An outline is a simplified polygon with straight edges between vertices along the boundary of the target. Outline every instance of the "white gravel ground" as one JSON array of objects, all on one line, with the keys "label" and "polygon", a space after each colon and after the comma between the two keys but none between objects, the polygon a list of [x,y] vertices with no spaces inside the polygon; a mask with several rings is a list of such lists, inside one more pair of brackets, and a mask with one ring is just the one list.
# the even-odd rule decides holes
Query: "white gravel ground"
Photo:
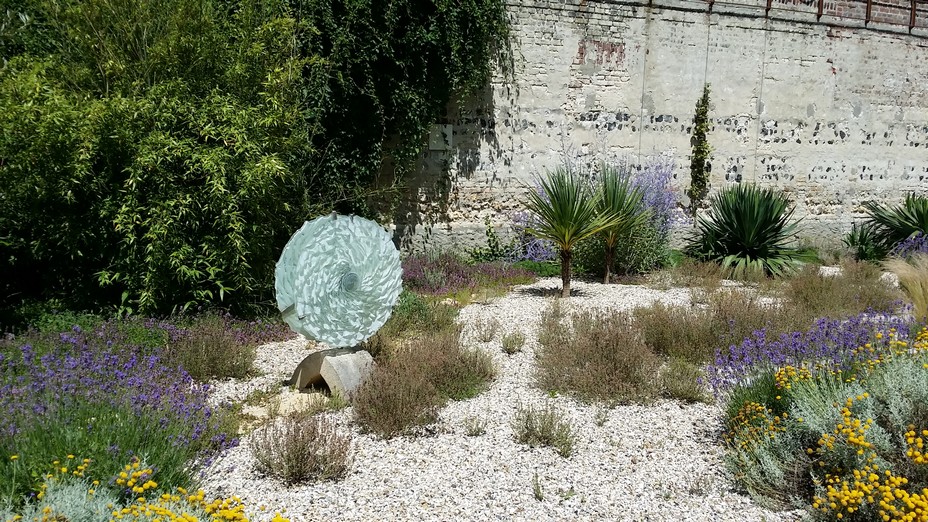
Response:
[{"label": "white gravel ground", "polygon": [[[358,432],[351,422],[351,408],[332,414],[341,427],[354,433],[355,459],[349,475],[340,481],[289,487],[255,472],[247,440],[217,460],[204,476],[207,496],[239,496],[252,507],[267,506],[267,511],[255,513],[255,520],[268,520],[277,509],[296,522],[321,520],[354,521],[426,520],[431,521],[499,520],[528,521],[756,521],[799,520],[800,513],[777,513],[765,510],[737,491],[724,472],[719,435],[722,417],[717,406],[663,401],[650,406],[621,406],[610,410],[603,426],[596,424],[599,407],[583,405],[563,396],[552,399],[533,386],[535,337],[541,312],[560,286],[559,279],[546,278],[485,304],[472,304],[461,310],[460,319],[466,326],[495,317],[503,326],[490,343],[479,343],[465,326],[465,341],[492,353],[500,374],[488,391],[473,399],[446,405],[434,435],[381,440]],[[575,454],[566,460],[547,447],[532,449],[514,442],[510,423],[519,405],[554,403],[571,419],[578,435]],[[216,383],[215,400],[239,401],[256,389],[275,389],[307,353],[303,339],[259,347],[257,366],[266,374],[249,382]],[[593,284],[575,281],[571,307],[635,308],[657,300],[683,305],[690,300],[687,289],[661,291],[639,286]],[[504,333],[519,330],[528,339],[522,352],[509,356],[502,353],[500,339]],[[465,426],[474,417],[486,422],[486,434],[468,437]],[[539,501],[532,490],[536,475],[544,497]]]}]

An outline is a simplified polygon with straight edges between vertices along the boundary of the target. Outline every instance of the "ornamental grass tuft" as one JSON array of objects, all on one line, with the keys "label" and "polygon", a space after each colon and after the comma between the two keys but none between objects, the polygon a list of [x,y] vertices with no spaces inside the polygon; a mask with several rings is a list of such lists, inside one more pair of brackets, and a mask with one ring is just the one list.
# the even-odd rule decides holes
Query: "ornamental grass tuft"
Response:
[{"label": "ornamental grass tuft", "polygon": [[928,253],[917,253],[912,255],[907,259],[890,259],[883,263],[886,268],[897,275],[901,286],[913,304],[913,313],[917,319],[924,321],[928,318]]},{"label": "ornamental grass tuft", "polygon": [[531,447],[553,447],[561,457],[568,458],[573,454],[576,443],[576,437],[573,427],[563,412],[551,404],[547,404],[543,407],[524,406],[520,405],[512,422],[512,427],[516,441]]}]

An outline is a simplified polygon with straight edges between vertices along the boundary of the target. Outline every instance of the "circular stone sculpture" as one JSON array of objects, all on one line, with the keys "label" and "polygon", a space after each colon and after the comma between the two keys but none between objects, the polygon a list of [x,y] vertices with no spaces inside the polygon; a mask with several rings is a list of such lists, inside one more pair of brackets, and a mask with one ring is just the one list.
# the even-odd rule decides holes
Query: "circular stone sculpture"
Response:
[{"label": "circular stone sculpture", "polygon": [[311,339],[326,343],[332,348],[353,347],[372,336],[387,321],[402,289],[401,268],[399,254],[387,232],[375,222],[355,216],[339,216],[334,213],[305,223],[287,243],[276,266],[275,283],[278,306],[285,320],[293,330]]}]

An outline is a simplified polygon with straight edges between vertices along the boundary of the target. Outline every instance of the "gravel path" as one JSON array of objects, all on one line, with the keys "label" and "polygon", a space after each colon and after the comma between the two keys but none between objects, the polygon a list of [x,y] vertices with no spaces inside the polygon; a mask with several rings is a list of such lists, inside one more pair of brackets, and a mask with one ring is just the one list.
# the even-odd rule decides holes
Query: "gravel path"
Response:
[{"label": "gravel path", "polygon": [[[603,425],[600,407],[581,405],[565,397],[550,398],[533,386],[533,356],[540,313],[560,286],[559,279],[546,278],[484,304],[478,303],[462,308],[459,319],[467,325],[494,318],[503,325],[491,343],[479,343],[466,327],[464,342],[490,351],[501,371],[489,390],[474,399],[446,405],[434,435],[385,441],[359,433],[351,424],[350,408],[331,415],[345,429],[354,431],[355,460],[348,477],[336,482],[289,487],[255,473],[247,441],[217,460],[207,472],[204,487],[208,496],[238,495],[251,506],[267,505],[268,511],[255,513],[255,520],[268,520],[277,509],[296,522],[320,520],[355,521],[405,520],[452,521],[466,520],[565,521],[619,520],[624,521],[757,521],[798,520],[800,514],[767,512],[736,491],[724,473],[719,442],[720,411],[716,406],[663,401],[650,406],[620,406],[608,411]],[[566,460],[547,447],[531,449],[514,441],[510,422],[520,405],[542,405],[552,402],[570,418],[578,434],[575,454]],[[575,280],[571,307],[635,308],[656,301],[686,305],[690,298],[686,289],[662,291],[639,286],[590,284]],[[214,392],[224,400],[241,400],[251,390],[277,386],[307,352],[303,340],[261,346],[257,365],[267,374],[248,383],[217,383]],[[501,335],[519,329],[528,339],[522,352],[507,357],[501,350]],[[486,434],[468,437],[465,426],[474,418],[486,422]],[[532,487],[537,477],[544,499],[537,500]]]}]

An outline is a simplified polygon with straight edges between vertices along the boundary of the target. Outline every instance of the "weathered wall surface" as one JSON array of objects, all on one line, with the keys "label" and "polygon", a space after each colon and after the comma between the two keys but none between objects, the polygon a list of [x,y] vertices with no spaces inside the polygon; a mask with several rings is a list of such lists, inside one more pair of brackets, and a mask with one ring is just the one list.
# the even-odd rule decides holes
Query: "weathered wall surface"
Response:
[{"label": "weathered wall surface", "polygon": [[[872,2],[869,24],[853,18],[866,18],[866,2],[773,1],[768,15],[766,0],[742,0],[750,6],[693,1],[665,0],[646,3],[581,0],[524,0],[511,3],[516,68],[513,83],[495,82],[481,107],[454,114],[451,150],[427,152],[425,172],[413,181],[413,198],[399,209],[396,222],[406,244],[459,245],[483,241],[485,217],[502,226],[517,209],[533,176],[560,162],[566,153],[575,157],[614,156],[638,162],[657,154],[672,154],[676,161],[675,185],[681,192],[689,183],[690,138],[693,113],[704,82],[712,86],[711,185],[714,190],[733,182],[751,182],[785,189],[805,220],[804,236],[835,241],[861,217],[865,201],[899,202],[906,191],[928,191],[928,16],[920,5],[910,31],[911,1]],[[441,164],[451,167],[442,175]]]}]

